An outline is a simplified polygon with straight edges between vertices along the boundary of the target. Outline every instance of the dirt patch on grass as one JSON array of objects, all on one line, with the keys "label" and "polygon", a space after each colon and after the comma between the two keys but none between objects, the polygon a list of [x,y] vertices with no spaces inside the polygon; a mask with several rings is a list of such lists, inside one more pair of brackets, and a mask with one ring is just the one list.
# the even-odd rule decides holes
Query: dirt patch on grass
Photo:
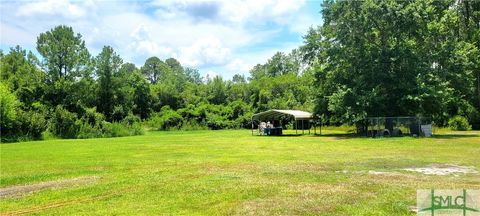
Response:
[{"label": "dirt patch on grass", "polygon": [[28,185],[13,186],[0,189],[0,198],[12,197],[21,195],[41,190],[51,188],[67,187],[71,186],[87,184],[95,182],[99,178],[96,176],[88,176],[86,177],[81,177],[70,179],[59,180],[44,182]]},{"label": "dirt patch on grass", "polygon": [[452,164],[434,164],[424,167],[418,167],[402,169],[406,171],[416,172],[428,175],[452,175],[467,174],[472,173],[474,174],[479,172],[474,168],[476,167],[468,166],[464,166]]},{"label": "dirt patch on grass", "polygon": [[354,171],[344,170],[337,170],[339,171],[335,171],[335,173],[342,173],[347,174],[345,173],[362,174],[379,175],[394,175],[398,176],[399,175],[404,175],[398,172],[383,171],[367,170]]},{"label": "dirt patch on grass", "polygon": [[[398,170],[407,171],[421,173],[427,175],[452,175],[457,176],[461,174],[475,174],[480,173],[472,166],[464,166],[452,164],[434,164],[424,167],[416,167],[400,169],[395,169]],[[358,171],[342,170],[337,170],[336,173],[342,173],[346,174],[347,173],[360,174],[383,175],[406,175],[399,172],[393,171],[382,171],[368,170],[370,171],[362,170]]]}]

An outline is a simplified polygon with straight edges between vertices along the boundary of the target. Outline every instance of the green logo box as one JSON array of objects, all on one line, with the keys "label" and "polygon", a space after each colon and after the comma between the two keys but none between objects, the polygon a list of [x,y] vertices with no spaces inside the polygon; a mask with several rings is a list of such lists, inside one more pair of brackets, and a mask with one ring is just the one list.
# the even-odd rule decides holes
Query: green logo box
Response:
[{"label": "green logo box", "polygon": [[462,189],[455,189],[445,190],[431,189],[425,190],[417,190],[417,215],[448,216],[452,215],[475,216],[480,216],[480,190]]}]

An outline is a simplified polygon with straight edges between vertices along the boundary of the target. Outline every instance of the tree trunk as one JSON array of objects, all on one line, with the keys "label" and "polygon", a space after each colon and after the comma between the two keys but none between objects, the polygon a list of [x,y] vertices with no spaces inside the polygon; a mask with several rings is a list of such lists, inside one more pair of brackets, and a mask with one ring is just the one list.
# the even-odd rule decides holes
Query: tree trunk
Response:
[{"label": "tree trunk", "polygon": [[480,72],[478,69],[476,74],[477,74],[476,80],[477,78],[477,89],[476,87],[477,93],[478,107],[478,111],[480,111]]}]

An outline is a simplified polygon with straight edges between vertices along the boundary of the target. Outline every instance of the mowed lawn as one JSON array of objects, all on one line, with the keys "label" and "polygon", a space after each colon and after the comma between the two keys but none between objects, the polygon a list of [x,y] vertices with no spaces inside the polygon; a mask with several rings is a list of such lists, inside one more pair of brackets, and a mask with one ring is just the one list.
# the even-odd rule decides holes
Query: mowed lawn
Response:
[{"label": "mowed lawn", "polygon": [[252,136],[248,130],[223,130],[225,131],[149,132],[142,136],[79,140],[52,140],[6,144],[1,144],[1,178],[0,187],[5,188],[20,185],[40,185],[47,183],[66,181],[70,183],[44,187],[25,194],[15,194],[0,198],[0,214],[18,214],[23,213],[57,215],[73,214],[78,215],[129,215],[133,214],[154,215],[162,214],[183,215],[269,215],[273,214],[292,215],[412,215],[410,208],[416,204],[416,189],[446,189],[457,188],[480,189],[480,173],[439,176],[405,171],[404,168],[421,167],[436,164],[452,164],[468,166],[480,171],[480,132],[471,131],[449,135],[442,134],[432,138],[354,138],[342,135],[268,137]]}]

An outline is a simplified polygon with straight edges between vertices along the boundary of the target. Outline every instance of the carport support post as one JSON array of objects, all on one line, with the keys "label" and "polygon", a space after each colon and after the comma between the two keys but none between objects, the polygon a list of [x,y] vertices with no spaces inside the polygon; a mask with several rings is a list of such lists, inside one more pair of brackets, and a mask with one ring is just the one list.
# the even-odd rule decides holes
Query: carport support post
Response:
[{"label": "carport support post", "polygon": [[252,132],[251,130],[252,133],[252,137],[253,135],[254,125],[253,120],[253,118],[251,122],[251,126]]},{"label": "carport support post", "polygon": [[298,131],[298,122],[296,118],[295,117],[296,127],[296,135]]},{"label": "carport support post", "polygon": [[308,133],[310,136],[311,124],[310,126],[310,121],[309,119],[308,124],[309,128]]},{"label": "carport support post", "polygon": [[302,118],[302,136],[304,133],[304,120]]}]

